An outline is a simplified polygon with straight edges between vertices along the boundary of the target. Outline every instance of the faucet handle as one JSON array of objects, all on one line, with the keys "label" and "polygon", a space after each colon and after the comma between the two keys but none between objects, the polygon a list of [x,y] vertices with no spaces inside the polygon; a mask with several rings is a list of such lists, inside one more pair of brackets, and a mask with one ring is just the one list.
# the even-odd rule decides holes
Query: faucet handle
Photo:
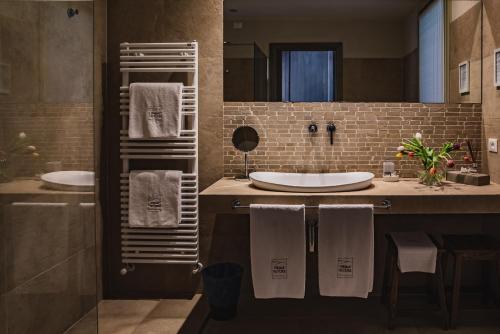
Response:
[{"label": "faucet handle", "polygon": [[308,127],[308,129],[309,133],[314,134],[312,133],[317,133],[318,131],[318,127],[315,123],[311,123]]}]

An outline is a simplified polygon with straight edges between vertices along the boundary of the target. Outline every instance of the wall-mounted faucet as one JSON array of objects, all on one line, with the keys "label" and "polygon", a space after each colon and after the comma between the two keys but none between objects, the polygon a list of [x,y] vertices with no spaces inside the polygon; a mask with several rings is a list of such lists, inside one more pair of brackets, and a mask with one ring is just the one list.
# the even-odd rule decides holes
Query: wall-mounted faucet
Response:
[{"label": "wall-mounted faucet", "polygon": [[67,11],[67,15],[70,19],[71,18],[79,14],[79,10],[77,9],[72,8],[68,8]]},{"label": "wall-mounted faucet", "polygon": [[327,131],[329,132],[330,140],[330,144],[333,145],[333,135],[336,130],[336,127],[334,123],[332,122],[331,122],[327,124]]}]

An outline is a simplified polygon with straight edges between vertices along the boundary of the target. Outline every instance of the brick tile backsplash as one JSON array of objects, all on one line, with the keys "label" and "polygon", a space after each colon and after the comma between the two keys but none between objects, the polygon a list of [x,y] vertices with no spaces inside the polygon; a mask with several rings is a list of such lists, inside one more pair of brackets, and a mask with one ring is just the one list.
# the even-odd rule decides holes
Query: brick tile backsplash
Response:
[{"label": "brick tile backsplash", "polygon": [[[436,148],[446,141],[463,141],[470,138],[475,148],[480,149],[482,116],[480,104],[431,104],[409,103],[334,103],[226,102],[224,106],[223,126],[224,134],[224,176],[234,176],[242,174],[244,170],[243,154],[234,148],[231,140],[233,132],[238,126],[247,125],[254,127],[260,135],[260,144],[249,156],[249,171],[317,172],[371,171],[377,176],[381,176],[383,161],[395,161],[397,169],[403,177],[416,177],[420,167],[418,160],[400,159],[395,158],[396,150],[402,139],[411,137],[417,132],[422,132],[425,143]],[[330,145],[329,135],[325,128],[331,120],[336,124],[337,130],[334,136],[334,144]],[[310,135],[307,128],[312,121],[320,127],[318,133]],[[458,168],[462,165],[464,152],[456,152],[454,157]],[[482,152],[478,152],[479,164]]]}]

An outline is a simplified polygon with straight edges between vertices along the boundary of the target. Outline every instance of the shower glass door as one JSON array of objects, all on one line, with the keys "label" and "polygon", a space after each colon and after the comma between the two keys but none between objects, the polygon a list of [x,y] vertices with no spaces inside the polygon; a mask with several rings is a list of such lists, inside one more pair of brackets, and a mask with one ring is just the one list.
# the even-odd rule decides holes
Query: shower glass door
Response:
[{"label": "shower glass door", "polygon": [[[94,3],[90,1],[0,1],[0,334],[22,334],[97,333],[96,234],[95,196],[90,180],[89,188],[67,187],[72,180],[61,180],[61,171],[81,171],[92,172],[94,168],[93,29]],[[51,172],[59,172],[51,185],[42,181]]]}]

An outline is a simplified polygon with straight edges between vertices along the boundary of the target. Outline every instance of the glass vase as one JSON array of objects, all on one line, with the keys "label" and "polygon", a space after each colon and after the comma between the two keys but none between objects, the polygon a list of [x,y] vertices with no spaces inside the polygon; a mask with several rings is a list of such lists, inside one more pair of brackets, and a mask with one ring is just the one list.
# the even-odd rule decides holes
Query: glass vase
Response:
[{"label": "glass vase", "polygon": [[419,177],[420,183],[421,183],[427,186],[438,186],[442,185],[442,180],[444,179],[444,175],[443,173],[438,171],[439,172],[432,173],[428,170],[424,170],[419,173]]},{"label": "glass vase", "polygon": [[0,183],[6,183],[12,181],[13,177],[12,179],[11,171],[9,167],[9,161],[6,159],[1,159],[0,157]]}]

